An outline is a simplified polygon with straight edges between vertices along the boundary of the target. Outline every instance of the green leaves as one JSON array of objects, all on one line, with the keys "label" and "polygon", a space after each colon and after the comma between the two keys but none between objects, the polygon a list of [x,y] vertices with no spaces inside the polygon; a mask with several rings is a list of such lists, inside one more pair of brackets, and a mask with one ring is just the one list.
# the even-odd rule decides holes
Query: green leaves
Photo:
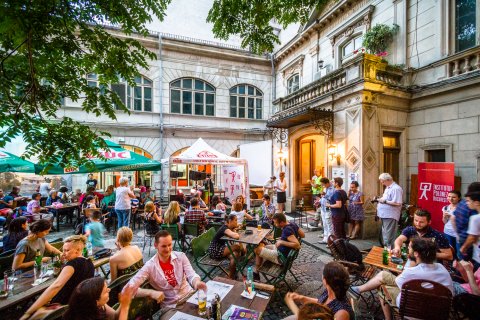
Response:
[{"label": "green leaves", "polygon": [[325,6],[329,0],[215,0],[207,18],[207,22],[213,23],[213,31],[216,37],[226,40],[232,35],[238,35],[242,37],[242,47],[247,48],[259,54],[267,52],[272,52],[276,43],[279,43],[279,39],[270,24],[274,19],[284,28],[290,24],[295,23],[306,23],[310,15],[314,9],[319,10]]},{"label": "green leaves", "polygon": [[393,40],[394,35],[398,32],[399,26],[395,24],[391,27],[387,25],[383,24],[377,24],[364,34],[362,44],[369,53],[375,54],[379,54],[386,51],[389,45]]},{"label": "green leaves", "polygon": [[[40,161],[46,163],[59,161],[63,164],[81,165],[86,162],[82,155],[93,154],[98,156],[95,144],[102,145],[103,141],[98,135],[108,136],[107,132],[99,132],[82,123],[85,118],[72,119],[64,116],[62,109],[66,98],[80,104],[83,111],[99,117],[105,113],[112,121],[116,119],[114,103],[124,111],[128,111],[116,94],[109,89],[111,84],[117,83],[120,77],[132,84],[139,68],[148,68],[148,60],[156,58],[155,54],[145,48],[137,40],[119,38],[105,30],[102,23],[116,24],[126,34],[137,32],[144,36],[148,33],[144,25],[152,20],[152,12],[162,20],[170,0],[78,0],[74,1],[58,0],[47,0],[37,1],[17,0],[0,3],[0,87],[0,149],[13,138],[22,135],[27,144],[26,158],[37,154]],[[98,87],[91,87],[85,78],[88,73],[99,74]]]}]

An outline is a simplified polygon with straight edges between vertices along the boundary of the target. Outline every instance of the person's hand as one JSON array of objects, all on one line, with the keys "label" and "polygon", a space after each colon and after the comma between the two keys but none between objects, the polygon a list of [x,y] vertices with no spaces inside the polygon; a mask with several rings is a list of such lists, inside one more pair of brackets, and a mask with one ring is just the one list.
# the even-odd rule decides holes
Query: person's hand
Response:
[{"label": "person's hand", "polygon": [[165,296],[163,292],[159,291],[151,290],[150,295],[149,293],[150,298],[151,298],[156,301],[156,302],[160,304],[165,298]]},{"label": "person's hand", "polygon": [[119,294],[118,299],[119,302],[121,307],[124,307],[130,305],[131,301],[134,297],[135,290],[133,286],[128,286],[127,284]]},{"label": "person's hand", "polygon": [[282,240],[277,240],[275,244],[275,245],[278,249],[282,244]]},{"label": "person's hand", "polygon": [[294,301],[303,302],[303,300],[304,296],[299,294],[295,292],[291,292],[290,294],[290,298]]},{"label": "person's hand", "polygon": [[32,315],[28,313],[24,313],[20,319],[21,320],[25,320],[29,319]]},{"label": "person's hand", "polygon": [[43,257],[42,259],[42,263],[46,263],[50,262],[51,258],[49,257]]},{"label": "person's hand", "polygon": [[203,290],[206,294],[207,290],[207,286],[205,282],[201,281],[197,281],[195,286],[196,288],[194,289],[199,290]]},{"label": "person's hand", "polygon": [[396,256],[394,257],[399,257],[401,253],[401,249],[397,247],[395,247],[392,251],[392,255]]},{"label": "person's hand", "polygon": [[471,262],[463,260],[461,260],[460,263],[460,265],[464,268],[467,273],[470,272],[474,273],[473,272],[473,264]]},{"label": "person's hand", "polygon": [[464,246],[463,245],[460,249],[460,251],[464,256],[467,255],[467,248]]}]

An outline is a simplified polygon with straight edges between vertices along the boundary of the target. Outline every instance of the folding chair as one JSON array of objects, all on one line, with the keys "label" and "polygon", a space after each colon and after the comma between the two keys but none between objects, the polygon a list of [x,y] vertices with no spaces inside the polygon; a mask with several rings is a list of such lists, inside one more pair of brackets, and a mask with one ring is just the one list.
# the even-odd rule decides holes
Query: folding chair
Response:
[{"label": "folding chair", "polygon": [[152,238],[153,240],[155,238],[155,234],[151,234],[147,232],[147,222],[144,218],[143,225],[143,227],[144,235],[142,252],[144,251],[147,241],[149,242],[149,246],[148,255],[150,255],[150,250],[152,242]]},{"label": "folding chair", "polygon": [[183,245],[184,249],[186,247],[185,251],[189,249],[191,249],[191,243],[193,239],[194,238],[199,236],[200,234],[199,226],[198,224],[190,223],[184,223],[183,226],[184,235],[183,238]]},{"label": "folding chair", "polygon": [[171,224],[173,225],[167,224],[162,224],[161,227],[162,230],[165,230],[169,232],[172,237],[172,238],[174,241],[173,248],[175,248],[175,244],[182,252],[182,245],[180,235],[177,224]]},{"label": "folding chair", "polygon": [[[202,278],[203,281],[206,277],[213,279],[211,275],[218,267],[228,276],[228,273],[222,264],[226,259],[220,260],[210,258],[208,252],[208,248],[216,233],[215,228],[210,228],[208,231],[195,238],[191,242],[191,246],[193,253],[194,258],[194,262],[201,271],[205,274]],[[212,268],[207,269],[206,266],[210,267]]]},{"label": "folding chair", "polygon": [[113,306],[118,303],[118,294],[122,291],[123,287],[128,283],[128,281],[139,271],[137,270],[129,274],[126,274],[114,280],[108,287],[109,289],[110,287],[108,306]]}]

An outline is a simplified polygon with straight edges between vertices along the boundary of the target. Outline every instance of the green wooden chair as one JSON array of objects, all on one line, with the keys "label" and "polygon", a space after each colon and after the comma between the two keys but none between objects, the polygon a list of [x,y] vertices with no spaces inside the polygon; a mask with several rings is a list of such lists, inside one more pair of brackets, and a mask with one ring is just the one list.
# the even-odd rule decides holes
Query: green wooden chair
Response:
[{"label": "green wooden chair", "polygon": [[171,234],[172,237],[174,242],[173,247],[174,250],[175,248],[176,245],[181,252],[182,250],[181,237],[180,233],[178,229],[178,225],[176,224],[162,224],[160,228],[167,231]]},{"label": "green wooden chair", "polygon": [[184,223],[183,226],[184,235],[182,241],[183,239],[183,245],[182,245],[185,249],[186,252],[189,248],[191,251],[191,243],[193,239],[194,238],[199,236],[200,234],[199,224],[189,223]]},{"label": "green wooden chair", "polygon": [[207,226],[208,229],[213,228],[214,228],[215,232],[219,230],[222,226],[224,224],[220,223],[209,223]]},{"label": "green wooden chair", "polygon": [[228,271],[222,266],[223,260],[211,259],[208,253],[208,248],[216,233],[216,231],[214,228],[210,228],[208,231],[195,238],[191,242],[191,246],[193,253],[194,258],[194,262],[199,269],[205,274],[202,278],[202,282],[206,277],[213,279],[211,275],[218,267],[228,276]]},{"label": "green wooden chair", "polygon": [[126,274],[114,280],[108,287],[110,288],[108,306],[113,306],[118,303],[118,295],[122,290],[123,288],[132,277],[136,274],[138,270],[137,270],[129,274]]}]

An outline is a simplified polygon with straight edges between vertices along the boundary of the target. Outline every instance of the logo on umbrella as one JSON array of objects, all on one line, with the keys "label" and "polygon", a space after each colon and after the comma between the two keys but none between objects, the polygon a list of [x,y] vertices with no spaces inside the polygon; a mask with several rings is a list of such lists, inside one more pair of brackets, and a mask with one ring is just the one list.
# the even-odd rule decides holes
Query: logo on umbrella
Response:
[{"label": "logo on umbrella", "polygon": [[5,153],[1,152],[0,153],[0,159],[7,158],[9,158],[9,155]]},{"label": "logo on umbrella", "polygon": [[205,150],[206,151],[203,151],[197,154],[198,157],[201,158],[219,158],[216,155],[210,152]]}]

